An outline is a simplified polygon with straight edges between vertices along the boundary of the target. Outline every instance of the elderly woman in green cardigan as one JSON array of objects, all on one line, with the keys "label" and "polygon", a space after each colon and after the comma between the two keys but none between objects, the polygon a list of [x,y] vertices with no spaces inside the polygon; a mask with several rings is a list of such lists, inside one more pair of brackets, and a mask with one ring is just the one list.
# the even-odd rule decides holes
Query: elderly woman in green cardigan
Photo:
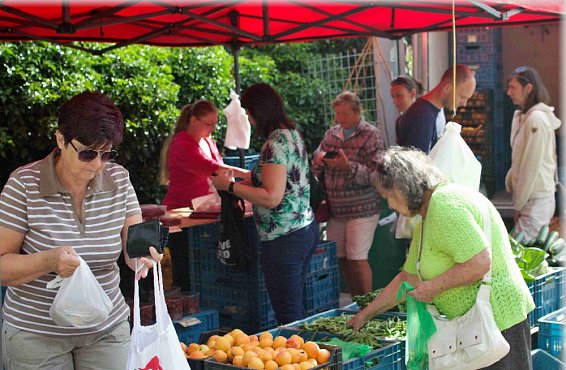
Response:
[{"label": "elderly woman in green cardigan", "polygon": [[[375,184],[382,197],[387,200],[389,207],[408,218],[420,213],[422,220],[416,228],[407,259],[402,271],[384,288],[382,293],[363,310],[350,320],[349,324],[356,330],[362,327],[373,317],[399,304],[396,295],[402,281],[407,281],[416,288],[409,293],[420,301],[434,304],[438,310],[450,319],[464,314],[474,305],[481,280],[492,264],[492,274],[491,303],[496,323],[511,347],[509,354],[488,369],[527,369],[531,367],[530,348],[530,327],[527,314],[534,309],[534,302],[515,262],[504,223],[494,206],[480,193],[460,185],[449,183],[424,153],[414,149],[393,147],[386,151],[376,174]],[[488,241],[483,232],[483,221],[491,222],[492,231],[492,253],[488,249]],[[482,213],[486,203],[488,208],[489,220],[483,220]],[[418,272],[417,263],[420,248],[421,252]]]}]

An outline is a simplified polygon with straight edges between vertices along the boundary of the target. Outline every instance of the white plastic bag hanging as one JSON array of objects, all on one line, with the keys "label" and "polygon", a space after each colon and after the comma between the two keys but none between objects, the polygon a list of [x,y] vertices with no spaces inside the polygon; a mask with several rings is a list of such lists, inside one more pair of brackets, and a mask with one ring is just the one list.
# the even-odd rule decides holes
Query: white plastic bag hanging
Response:
[{"label": "white plastic bag hanging", "polygon": [[433,164],[448,178],[454,183],[467,186],[475,190],[479,190],[481,175],[481,164],[461,136],[461,126],[454,122],[449,122],[446,126],[444,134],[432,149],[429,154]]},{"label": "white plastic bag hanging", "polygon": [[154,296],[156,319],[156,323],[150,326],[141,326],[140,313],[139,288],[138,280],[135,280],[134,291],[134,306],[133,325],[126,369],[129,370],[148,369],[181,370],[191,370],[186,359],[184,353],[179,344],[179,340],[170,317],[168,313],[164,296],[163,281],[161,266],[160,262],[154,263],[153,267],[154,289]]},{"label": "white plastic bag hanging", "polygon": [[71,326],[79,328],[86,328],[98,325],[104,322],[108,317],[113,307],[113,303],[104,291],[96,279],[86,262],[79,256],[80,265],[76,269],[71,277],[67,278],[60,278],[59,276],[47,284],[47,288],[52,289],[59,286],[59,290],[56,295],[49,311],[51,317],[57,325],[64,326]]},{"label": "white plastic bag hanging", "polygon": [[238,149],[248,149],[250,144],[251,127],[244,109],[241,106],[238,95],[233,91],[231,90],[230,94],[231,102],[223,111],[223,112],[227,118],[227,127],[224,145],[226,147],[233,150]]}]

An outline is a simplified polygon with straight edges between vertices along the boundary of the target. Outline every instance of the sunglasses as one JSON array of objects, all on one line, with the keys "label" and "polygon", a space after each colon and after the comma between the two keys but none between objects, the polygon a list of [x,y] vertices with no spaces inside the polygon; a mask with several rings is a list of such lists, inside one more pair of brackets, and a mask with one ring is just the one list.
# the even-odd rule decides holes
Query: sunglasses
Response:
[{"label": "sunglasses", "polygon": [[111,160],[115,159],[118,153],[116,150],[104,151],[100,151],[92,149],[82,149],[80,150],[76,148],[72,141],[68,141],[73,148],[78,154],[78,159],[83,162],[89,162],[93,160],[100,155],[101,162],[107,162]]}]

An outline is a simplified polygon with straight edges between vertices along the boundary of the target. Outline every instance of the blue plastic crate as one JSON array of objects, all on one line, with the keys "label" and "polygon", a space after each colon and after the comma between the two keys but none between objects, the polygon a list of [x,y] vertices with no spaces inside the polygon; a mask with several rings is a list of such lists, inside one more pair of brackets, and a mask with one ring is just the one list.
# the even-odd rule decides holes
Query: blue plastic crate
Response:
[{"label": "blue plastic crate", "polygon": [[538,320],[539,331],[538,334],[538,348],[548,352],[556,357],[561,358],[563,354],[562,350],[564,346],[564,339],[566,327],[566,308],[561,309],[556,311],[542,317]]},{"label": "blue plastic crate", "polygon": [[205,284],[195,284],[193,288],[195,291],[199,292],[201,305],[213,308],[219,311],[220,317],[220,327],[224,329],[231,329],[238,328],[249,333],[271,328],[277,326],[276,318],[266,289],[262,289],[258,290],[252,287],[233,281],[229,285]]},{"label": "blue plastic crate", "polygon": [[304,296],[303,296],[305,307],[307,313],[316,312],[320,312],[324,309],[327,309],[330,304],[335,305],[333,308],[337,308],[340,294],[339,287],[339,269],[337,265],[321,272],[311,274],[307,274],[305,282]]},{"label": "blue plastic crate", "polygon": [[[251,171],[254,167],[259,158],[259,154],[246,154],[245,157],[245,168]],[[240,158],[239,156],[225,156],[227,157],[223,157],[223,162],[228,165],[236,167],[241,167]]]},{"label": "blue plastic crate", "polygon": [[557,267],[551,272],[537,277],[535,281],[527,284],[532,295],[535,305],[534,311],[529,314],[530,323],[533,327],[540,318],[563,307],[565,302],[564,297],[564,275],[565,271],[564,267]]},{"label": "blue plastic crate", "polygon": [[561,370],[566,369],[566,364],[551,355],[545,351],[540,349],[536,349],[531,352],[533,368],[535,370]]},{"label": "blue plastic crate", "polygon": [[[362,357],[349,359],[345,361],[342,358],[342,368],[345,370],[361,370],[368,369],[391,370],[401,370],[402,357],[401,346],[400,342],[396,341],[379,341],[383,347],[371,351]],[[318,332],[306,331],[293,327],[286,327],[282,326],[268,331],[274,336],[283,336],[287,338],[295,334],[300,336],[306,341],[315,341],[320,344],[326,339],[338,336],[325,332]],[[314,316],[318,317],[327,313],[326,312]]]},{"label": "blue plastic crate", "polygon": [[[186,316],[178,320],[174,320],[173,323],[180,342],[184,342],[186,345],[194,342],[198,342],[201,334],[207,331],[215,330],[219,328],[219,314],[217,310],[207,309],[192,315]],[[183,325],[188,323],[188,326]]]},{"label": "blue plastic crate", "polygon": [[338,265],[338,260],[336,252],[336,243],[332,241],[327,241],[319,244],[313,254],[311,261],[310,261],[308,273],[310,274],[324,271],[328,269]]}]

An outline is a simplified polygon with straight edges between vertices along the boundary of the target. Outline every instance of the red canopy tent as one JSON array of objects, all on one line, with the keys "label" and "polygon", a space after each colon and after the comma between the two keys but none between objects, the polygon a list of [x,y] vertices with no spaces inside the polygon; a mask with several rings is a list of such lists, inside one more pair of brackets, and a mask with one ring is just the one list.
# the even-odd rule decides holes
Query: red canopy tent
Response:
[{"label": "red canopy tent", "polygon": [[[407,1],[373,0],[196,0],[96,1],[52,0],[42,1],[0,0],[0,40],[9,41],[42,40],[72,45],[72,41],[106,42],[116,44],[101,50],[90,50],[94,53],[100,53],[118,47],[134,43],[163,46],[180,46],[187,47],[223,44],[233,45],[296,42],[338,38],[375,36],[393,39],[419,32],[449,30],[452,23],[452,0]],[[455,13],[458,28],[489,26],[505,26],[552,23],[559,22],[565,11],[564,0],[456,0]]]}]

